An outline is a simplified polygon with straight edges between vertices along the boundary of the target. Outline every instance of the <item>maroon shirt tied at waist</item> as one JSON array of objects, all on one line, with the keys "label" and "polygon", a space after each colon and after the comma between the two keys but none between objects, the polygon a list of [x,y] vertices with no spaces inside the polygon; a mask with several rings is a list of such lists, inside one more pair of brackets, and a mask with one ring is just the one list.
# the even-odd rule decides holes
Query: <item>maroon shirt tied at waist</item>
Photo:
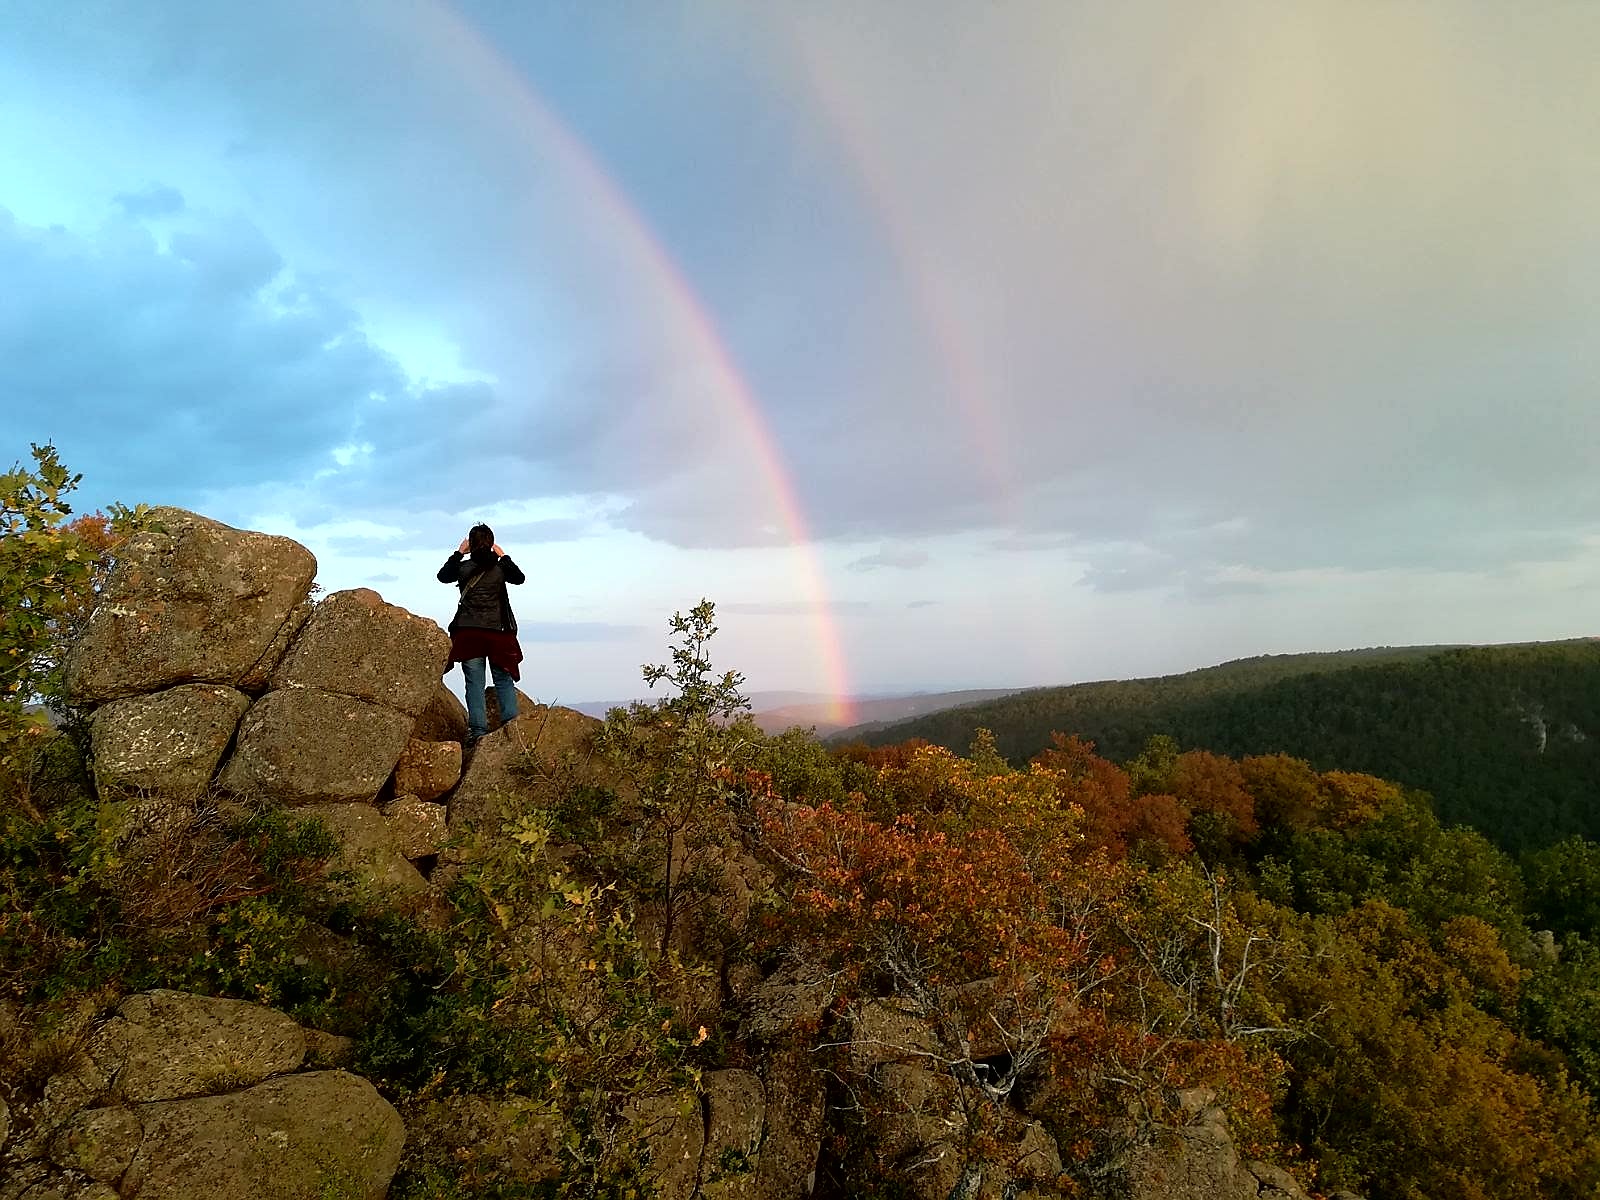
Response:
[{"label": "maroon shirt tied at waist", "polygon": [[451,647],[448,665],[473,658],[487,658],[492,666],[510,674],[513,680],[520,680],[519,664],[523,656],[515,634],[501,631],[461,626],[451,633]]}]

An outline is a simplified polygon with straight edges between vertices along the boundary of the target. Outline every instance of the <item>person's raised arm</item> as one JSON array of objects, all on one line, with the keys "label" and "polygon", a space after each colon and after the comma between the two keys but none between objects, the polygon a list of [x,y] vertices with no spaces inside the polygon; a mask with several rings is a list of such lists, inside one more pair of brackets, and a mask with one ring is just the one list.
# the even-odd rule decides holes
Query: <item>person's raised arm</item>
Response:
[{"label": "person's raised arm", "polygon": [[462,556],[467,552],[468,546],[467,540],[463,540],[460,547],[448,557],[437,574],[438,581],[445,583],[454,583],[460,580]]},{"label": "person's raised arm", "polygon": [[499,564],[506,582],[509,584],[518,585],[525,582],[525,574],[502,549],[497,543],[493,548],[495,553],[499,555]]}]

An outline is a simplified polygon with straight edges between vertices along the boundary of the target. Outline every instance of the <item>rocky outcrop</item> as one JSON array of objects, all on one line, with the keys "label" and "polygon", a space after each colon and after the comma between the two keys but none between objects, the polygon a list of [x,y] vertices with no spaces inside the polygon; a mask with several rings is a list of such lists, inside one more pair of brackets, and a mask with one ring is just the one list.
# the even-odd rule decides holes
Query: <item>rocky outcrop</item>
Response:
[{"label": "rocky outcrop", "polygon": [[268,683],[274,691],[307,688],[348,696],[405,713],[414,721],[428,709],[449,656],[449,638],[435,622],[383,601],[379,594],[367,588],[332,593],[317,604]]},{"label": "rocky outcrop", "polygon": [[[450,804],[450,831],[477,828],[493,830],[506,815],[503,799],[510,794],[524,797],[535,806],[543,796],[553,799],[557,788],[570,781],[565,772],[574,759],[587,763],[588,746],[601,722],[573,710],[532,704],[512,722],[480,740]],[[547,782],[540,784],[539,773],[544,772]]]},{"label": "rocky outcrop", "polygon": [[287,804],[374,802],[406,745],[412,719],[397,710],[346,695],[306,688],[268,693],[251,707],[240,724],[236,748],[219,777],[224,786],[237,793],[258,795]]},{"label": "rocky outcrop", "polygon": [[241,691],[219,684],[185,684],[151,694],[112,701],[96,710],[91,724],[96,782],[103,796],[128,792],[153,793],[178,799],[199,795],[209,784],[250,701]]},{"label": "rocky outcrop", "polygon": [[82,639],[70,654],[66,666],[65,692],[74,704],[91,704],[159,691],[181,683],[204,682],[238,685],[268,650],[297,605],[306,599],[316,568],[315,556],[291,539],[239,530],[180,509],[158,508],[151,513],[151,528],[133,537],[123,549]]},{"label": "rocky outcrop", "polygon": [[1167,1130],[1135,1152],[1129,1170],[1129,1200],[1309,1200],[1289,1172],[1268,1164],[1243,1161],[1231,1138],[1225,1112],[1214,1103],[1214,1094],[1203,1088],[1179,1094],[1179,1110],[1186,1123],[1175,1129]]},{"label": "rocky outcrop", "polygon": [[334,1196],[378,1199],[386,1194],[406,1136],[400,1117],[369,1083],[342,1070],[303,1070],[308,1042],[326,1038],[269,1009],[241,1002],[158,990],[129,997],[57,1066],[38,1101],[22,1108],[23,1138],[0,1138],[0,1197],[33,1200],[52,1196],[112,1200],[119,1196],[149,1200],[214,1200],[218,1197]]}]

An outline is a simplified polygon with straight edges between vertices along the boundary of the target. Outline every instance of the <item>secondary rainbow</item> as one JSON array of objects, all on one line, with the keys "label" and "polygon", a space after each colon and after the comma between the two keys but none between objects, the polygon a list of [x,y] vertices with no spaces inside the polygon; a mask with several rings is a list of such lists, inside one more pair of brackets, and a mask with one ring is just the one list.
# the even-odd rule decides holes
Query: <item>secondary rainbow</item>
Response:
[{"label": "secondary rainbow", "polygon": [[440,0],[418,11],[432,18],[430,47],[455,63],[476,87],[490,93],[497,102],[510,104],[522,121],[518,127],[535,140],[540,150],[552,155],[589,196],[666,303],[667,312],[698,359],[710,368],[717,386],[711,389],[743,430],[793,550],[803,598],[812,613],[812,627],[828,691],[834,699],[830,717],[838,723],[851,724],[850,684],[843,645],[829,599],[823,569],[780,449],[753,390],[691,283],[638,209],[586,145],[551,108],[533,84],[466,19]]}]

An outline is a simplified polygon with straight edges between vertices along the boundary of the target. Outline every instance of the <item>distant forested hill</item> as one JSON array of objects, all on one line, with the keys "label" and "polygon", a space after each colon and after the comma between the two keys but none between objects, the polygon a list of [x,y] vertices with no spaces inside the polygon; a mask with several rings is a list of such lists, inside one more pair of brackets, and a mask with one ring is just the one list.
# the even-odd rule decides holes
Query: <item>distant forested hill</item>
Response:
[{"label": "distant forested hill", "polygon": [[1038,689],[865,732],[846,731],[834,739],[884,745],[917,736],[963,752],[980,726],[993,730],[1000,751],[1015,763],[1024,761],[1048,745],[1053,731],[1092,739],[1101,754],[1119,761],[1136,755],[1149,735],[1168,733],[1182,745],[1237,756],[1281,751],[1308,760],[1317,768],[1363,771],[1431,792],[1444,823],[1472,825],[1511,851],[1542,846],[1573,832],[1600,841],[1600,641],[1587,640],[1490,647],[1413,647],[1246,659],[1178,676]]}]

